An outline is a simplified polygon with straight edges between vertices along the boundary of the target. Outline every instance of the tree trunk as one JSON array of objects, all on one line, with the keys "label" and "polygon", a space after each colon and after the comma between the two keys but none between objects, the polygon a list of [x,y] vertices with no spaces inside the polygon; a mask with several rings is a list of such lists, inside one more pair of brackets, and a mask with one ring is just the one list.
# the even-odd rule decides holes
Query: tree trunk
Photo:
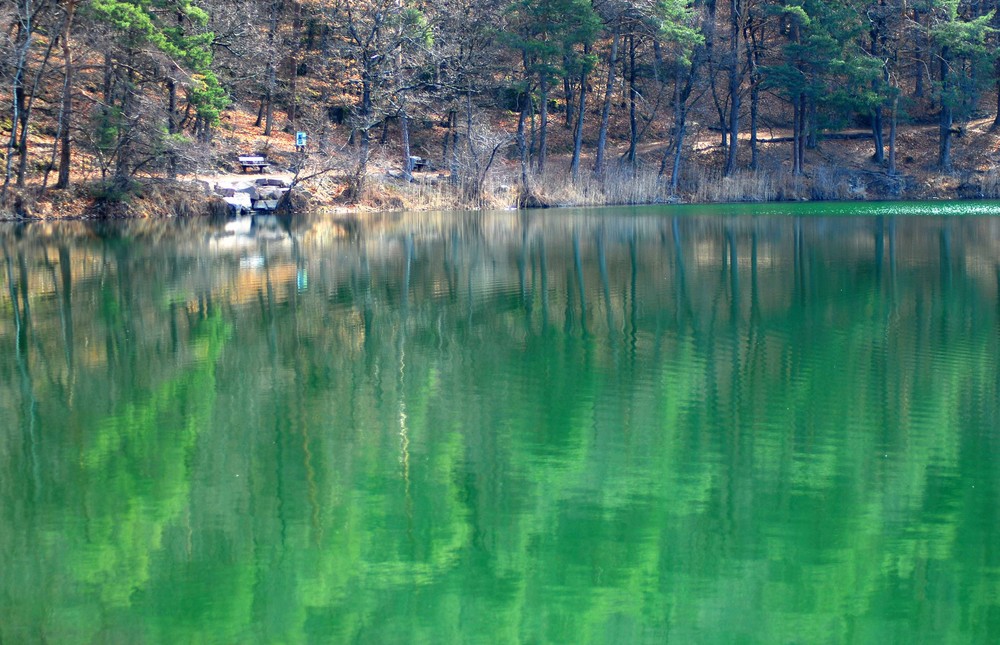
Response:
[{"label": "tree trunk", "polygon": [[687,106],[682,106],[679,114],[676,119],[675,128],[676,132],[674,145],[670,185],[670,195],[677,195],[679,184],[679,173],[682,159],[683,143],[686,127],[686,120]]},{"label": "tree trunk", "polygon": [[465,112],[466,120],[466,146],[468,159],[466,176],[464,178],[463,191],[467,200],[472,200],[474,206],[478,206],[482,199],[483,193],[483,182],[486,173],[480,162],[480,157],[477,152],[473,137],[473,110],[471,100],[471,90],[467,88],[465,96],[466,108]]},{"label": "tree trunk", "polygon": [[729,64],[729,107],[729,147],[724,173],[727,177],[737,170],[740,98],[739,91],[742,78],[739,62],[739,44],[741,11],[740,0],[730,0],[730,41]]},{"label": "tree trunk", "polygon": [[941,107],[939,115],[939,166],[941,170],[947,171],[951,170],[951,148],[952,144],[951,137],[954,120],[953,113],[953,108],[948,98],[951,83],[950,74],[950,48],[946,46],[941,49],[940,62],[940,69],[942,92]]},{"label": "tree trunk", "polygon": [[713,104],[717,112],[718,124],[721,138],[720,144],[724,149],[728,144],[728,130],[726,126],[726,116],[724,108],[719,96],[717,87],[714,48],[714,41],[717,4],[716,0],[708,0],[706,6],[708,17],[703,26],[702,31],[705,38],[705,60]]},{"label": "tree trunk", "polygon": [[[563,74],[563,86],[565,105],[565,128],[571,128],[574,122],[573,115],[573,100],[572,85],[568,73]],[[564,56],[564,68],[568,69],[568,59]]]},{"label": "tree trunk", "polygon": [[544,174],[547,151],[548,106],[548,81],[545,71],[540,72],[540,100],[539,131],[538,154],[536,169],[539,174]]},{"label": "tree trunk", "polygon": [[803,171],[803,161],[805,145],[805,134],[804,130],[805,112],[805,94],[799,93],[794,97],[793,116],[793,174],[797,175],[801,175]]},{"label": "tree trunk", "polygon": [[897,174],[896,162],[897,152],[896,147],[897,125],[898,96],[894,96],[891,106],[890,119],[889,146],[888,165],[887,172],[891,177]]},{"label": "tree trunk", "polygon": [[370,152],[370,118],[372,105],[371,96],[371,82],[368,70],[362,72],[362,92],[360,110],[360,142],[357,161],[353,179],[353,184],[350,188],[349,197],[352,201],[360,200],[366,180],[367,170],[367,164]]},{"label": "tree trunk", "polygon": [[612,96],[614,89],[615,75],[620,36],[616,31],[613,37],[611,50],[609,57],[606,89],[602,111],[601,123],[598,137],[594,173],[599,176],[604,175],[604,159]]},{"label": "tree trunk", "polygon": [[758,65],[760,52],[760,48],[757,41],[757,34],[752,14],[746,20],[744,39],[746,47],[747,66],[749,70],[751,87],[750,95],[751,99],[750,112],[750,140],[751,156],[750,169],[757,170],[759,163],[758,136],[758,125],[759,97],[760,74]]},{"label": "tree trunk", "polygon": [[758,138],[759,120],[758,116],[759,108],[759,83],[754,81],[751,91],[750,126],[750,138],[751,156],[750,169],[757,170],[759,166],[759,157]]},{"label": "tree trunk", "polygon": [[691,66],[688,71],[683,87],[681,85],[681,69],[678,68],[675,83],[673,140],[671,145],[667,148],[662,159],[659,171],[661,177],[664,173],[668,162],[672,157],[671,166],[670,195],[676,195],[679,187],[679,174],[683,150],[683,143],[686,126],[687,102],[691,94],[698,65],[699,52],[696,52]]},{"label": "tree trunk", "polygon": [[807,117],[808,105],[808,98],[806,94],[802,93],[799,98],[800,102],[800,130],[798,142],[799,150],[799,174],[804,173],[804,167],[805,151],[807,147],[807,129],[809,125]]},{"label": "tree trunk", "polygon": [[264,137],[270,137],[273,130],[274,100],[276,89],[276,71],[274,62],[275,54],[275,42],[278,24],[279,0],[272,0],[270,8],[270,17],[267,36],[268,50],[268,57],[266,69],[266,103]]},{"label": "tree trunk", "polygon": [[924,67],[923,63],[924,53],[924,39],[923,35],[924,31],[921,22],[921,11],[917,9],[913,9],[913,21],[916,28],[915,30],[913,58],[914,62],[914,85],[913,98],[922,98],[924,95]]},{"label": "tree trunk", "polygon": [[387,144],[388,140],[389,132],[389,127],[390,117],[387,116],[382,119],[381,124],[381,133],[379,139],[379,145],[383,146]]},{"label": "tree trunk", "polygon": [[[871,121],[874,150],[873,160],[881,165],[884,161],[883,118],[883,105],[879,104],[871,110]],[[879,46],[881,33],[877,22],[874,22],[869,34],[870,38],[870,55],[877,60],[883,60],[882,73],[884,83],[888,84],[889,78],[888,59],[883,59]],[[874,93],[879,92],[878,81],[873,79],[871,83],[871,88]]]},{"label": "tree trunk", "polygon": [[995,65],[996,85],[997,90],[996,97],[996,101],[997,113],[993,123],[991,126],[990,131],[994,132],[1000,129],[1000,60],[999,58]]},{"label": "tree trunk", "polygon": [[[48,61],[59,37],[50,38],[42,60],[37,70],[28,94],[23,100],[25,101],[21,112],[21,126],[19,147],[19,162],[17,178],[17,186],[22,188],[25,184],[28,162],[28,150],[29,144],[28,140],[30,116],[34,101],[37,96],[41,78],[48,68]],[[57,33],[62,34],[69,18],[67,13]]]},{"label": "tree trunk", "polygon": [[523,91],[519,93],[518,99],[519,105],[519,117],[516,137],[520,166],[520,195],[519,200],[523,203],[528,194],[528,182],[529,148],[525,132],[528,110],[532,100],[531,93],[531,65],[527,50],[522,49],[522,59],[524,86]]},{"label": "tree trunk", "polygon": [[[173,79],[168,79],[167,83],[168,95],[168,133],[172,135],[177,133],[177,91],[176,84]],[[167,153],[167,170],[169,179],[175,179],[177,175],[177,164],[176,155],[171,151]]]},{"label": "tree trunk", "polygon": [[[12,133],[17,132],[17,140],[14,145],[18,155],[18,168],[16,182],[17,186],[23,186],[23,182],[27,159],[27,135],[30,112],[24,85],[24,78],[17,88],[14,99],[17,106],[17,123],[12,128]],[[28,70],[25,69],[22,75]]]},{"label": "tree trunk", "polygon": [[451,143],[450,178],[452,184],[457,186],[460,181],[460,160],[458,146],[459,135],[458,130],[458,121],[457,110],[452,110]]},{"label": "tree trunk", "polygon": [[294,132],[297,115],[297,85],[298,67],[301,45],[301,40],[299,33],[302,23],[302,6],[301,2],[295,2],[295,11],[292,26],[291,40],[292,44],[289,59],[290,74],[289,79],[289,94],[287,115],[289,123],[289,128]]},{"label": "tree trunk", "polygon": [[530,94],[526,93],[521,97],[520,111],[516,137],[519,155],[520,167],[520,177],[519,202],[524,204],[529,194],[528,171],[528,150],[525,133],[525,128],[527,116],[527,107],[530,102]]},{"label": "tree trunk", "polygon": [[263,135],[268,138],[273,133],[274,114],[274,95],[276,87],[276,74],[273,64],[269,64],[267,70],[267,94],[265,116],[265,125]]},{"label": "tree trunk", "polygon": [[260,97],[256,120],[255,119],[254,127],[259,127],[263,124],[263,120],[265,111],[266,99],[266,95],[262,94]]},{"label": "tree trunk", "polygon": [[404,179],[409,182],[413,180],[412,172],[413,170],[413,161],[411,157],[410,126],[410,118],[404,110],[400,117],[401,134],[403,150],[403,171]]},{"label": "tree trunk", "polygon": [[454,116],[454,111],[450,110],[449,109],[446,130],[442,142],[442,165],[448,160],[449,144],[451,136],[451,130],[453,126]]},{"label": "tree trunk", "polygon": [[24,41],[16,46],[17,57],[11,81],[12,100],[11,125],[11,132],[8,142],[6,153],[6,164],[3,190],[5,194],[12,175],[12,164],[13,152],[18,144],[18,127],[23,122],[22,115],[24,100],[24,93],[23,86],[27,63],[28,52],[33,40],[33,32],[31,24],[31,14],[29,13],[17,22],[17,28],[15,38],[15,43],[19,42],[23,37]]},{"label": "tree trunk", "polygon": [[[115,86],[115,77],[113,61],[110,52],[105,52],[103,63],[103,72],[102,101],[99,108],[103,123],[106,127],[111,117],[111,110],[110,108],[113,103],[113,94]],[[100,163],[101,177],[102,181],[106,180],[109,164],[108,160],[101,153],[100,158]]]},{"label": "tree trunk", "polygon": [[798,94],[793,99],[793,128],[792,132],[793,154],[792,172],[796,175],[801,173],[801,166],[799,160],[800,116]]},{"label": "tree trunk", "polygon": [[629,148],[626,154],[626,162],[635,169],[638,139],[637,105],[638,93],[636,86],[637,75],[636,68],[636,55],[635,34],[629,35],[629,106],[630,140]]},{"label": "tree trunk", "polygon": [[135,68],[129,63],[127,75],[125,79],[121,107],[123,126],[119,131],[116,159],[114,181],[115,187],[119,190],[125,190],[129,185],[131,178],[133,158],[132,141],[132,130],[135,123],[133,111],[135,92],[134,82]]},{"label": "tree trunk", "polygon": [[818,146],[818,129],[817,106],[815,98],[809,95],[806,99],[805,113],[806,117],[804,122],[807,133],[806,140],[806,146],[810,149],[816,149]]},{"label": "tree trunk", "polygon": [[62,41],[62,49],[65,69],[61,108],[58,129],[60,147],[59,166],[57,181],[55,185],[56,189],[64,189],[69,187],[70,179],[71,155],[72,96],[73,84],[73,64],[70,40],[72,22],[75,12],[77,0],[70,0],[67,5],[67,18]]},{"label": "tree trunk", "polygon": [[528,101],[530,132],[530,138],[528,146],[528,152],[529,166],[536,153],[536,146],[537,140],[535,106],[533,96],[529,93]]},{"label": "tree trunk", "polygon": [[[578,113],[575,131],[573,156],[571,163],[571,174],[574,182],[578,180],[581,153],[585,113],[587,78],[588,72],[586,64],[582,62],[582,68],[580,78],[580,87]],[[584,50],[584,56],[589,55],[590,49],[590,45],[585,43]]]},{"label": "tree trunk", "polygon": [[594,175],[604,175],[604,149],[608,141],[608,122],[611,117],[611,96],[615,89],[615,67],[618,63],[618,42],[621,37],[616,31],[611,43],[611,52],[608,58],[608,81],[604,88],[604,106],[601,110],[601,128],[597,135],[597,157],[594,163]]},{"label": "tree trunk", "polygon": [[880,164],[884,162],[883,118],[883,111],[881,105],[873,109],[871,113],[872,123],[872,135],[874,147],[874,154],[873,158],[876,163]]}]

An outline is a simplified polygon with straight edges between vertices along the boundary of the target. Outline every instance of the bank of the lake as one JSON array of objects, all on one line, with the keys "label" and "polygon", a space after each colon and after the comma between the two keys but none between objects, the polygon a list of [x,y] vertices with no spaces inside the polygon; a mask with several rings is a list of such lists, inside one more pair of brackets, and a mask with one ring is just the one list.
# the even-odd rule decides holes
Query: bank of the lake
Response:
[{"label": "bank of the lake", "polygon": [[67,190],[10,189],[0,212],[0,220],[154,217],[224,216],[233,210],[225,201],[225,187],[252,183],[259,178],[293,184],[289,209],[296,212],[364,212],[571,207],[707,203],[783,203],[788,202],[962,200],[1000,199],[1000,173],[995,168],[973,172],[937,173],[930,171],[892,176],[861,167],[818,167],[798,177],[780,169],[739,172],[727,177],[697,172],[684,183],[678,193],[672,195],[669,185],[651,168],[628,171],[609,171],[600,177],[588,175],[575,179],[561,171],[529,176],[526,189],[515,180],[510,169],[494,174],[471,192],[466,184],[452,185],[448,174],[435,171],[415,173],[412,181],[405,181],[398,172],[388,171],[369,175],[358,198],[346,200],[345,184],[351,180],[321,167],[305,169],[301,175],[287,171],[260,175],[202,174],[176,180],[138,179],[122,190],[103,183],[84,183]]}]

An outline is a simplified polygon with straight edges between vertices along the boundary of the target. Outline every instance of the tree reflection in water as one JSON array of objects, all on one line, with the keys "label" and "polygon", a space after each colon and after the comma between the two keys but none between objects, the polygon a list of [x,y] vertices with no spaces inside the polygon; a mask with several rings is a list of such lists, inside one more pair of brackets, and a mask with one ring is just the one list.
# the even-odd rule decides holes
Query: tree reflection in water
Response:
[{"label": "tree reflection in water", "polygon": [[0,305],[0,536],[0,641],[414,641],[817,642],[940,635],[944,640],[983,641],[1000,628],[1000,554],[992,547],[998,528],[998,323],[1000,319],[1000,231],[989,217],[910,217],[904,207],[806,205],[776,210],[619,209],[606,211],[377,215],[347,222],[319,216],[257,223],[248,235],[231,235],[203,221],[39,224],[0,228],[3,258]]}]

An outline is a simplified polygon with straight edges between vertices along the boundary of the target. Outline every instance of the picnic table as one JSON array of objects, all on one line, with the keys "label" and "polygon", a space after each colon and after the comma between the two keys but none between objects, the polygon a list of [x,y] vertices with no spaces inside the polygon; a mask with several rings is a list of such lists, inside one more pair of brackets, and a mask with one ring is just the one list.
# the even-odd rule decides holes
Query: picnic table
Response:
[{"label": "picnic table", "polygon": [[264,172],[269,168],[269,163],[266,157],[250,155],[238,156],[238,161],[241,166],[243,172],[251,171]]}]

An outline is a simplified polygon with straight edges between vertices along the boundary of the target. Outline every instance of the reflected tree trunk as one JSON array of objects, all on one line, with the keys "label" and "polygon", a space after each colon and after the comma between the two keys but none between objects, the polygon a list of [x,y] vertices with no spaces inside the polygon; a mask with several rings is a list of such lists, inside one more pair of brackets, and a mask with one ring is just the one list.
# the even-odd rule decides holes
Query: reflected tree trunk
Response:
[{"label": "reflected tree trunk", "polygon": [[17,366],[21,379],[20,386],[22,398],[22,430],[29,457],[35,496],[41,491],[41,474],[37,448],[38,442],[37,432],[38,404],[31,368],[31,361],[28,351],[28,341],[31,318],[28,295],[28,272],[23,250],[18,250],[17,257],[19,276],[15,282],[11,256],[5,242],[3,246],[9,292],[14,316],[15,330],[15,354]]},{"label": "reflected tree trunk", "polygon": [[731,228],[726,230],[726,239],[729,250],[730,280],[731,296],[731,319],[735,326],[739,316],[739,282],[738,251],[735,236]]},{"label": "reflected tree trunk", "polygon": [[629,240],[630,274],[629,325],[630,329],[629,350],[629,355],[633,365],[637,357],[638,331],[638,311],[637,292],[638,258],[636,233],[634,228]]},{"label": "reflected tree trunk", "polygon": [[74,336],[71,256],[67,244],[60,244],[58,248],[59,265],[60,271],[61,295],[60,302],[64,349],[66,363],[70,376],[70,381],[72,382],[74,367]]},{"label": "reflected tree trunk", "polygon": [[578,288],[578,293],[580,300],[580,317],[581,323],[584,333],[586,333],[586,315],[587,317],[586,293],[582,262],[582,255],[580,245],[579,230],[574,230],[573,239],[574,268],[576,281]]},{"label": "reflected tree trunk", "polygon": [[548,262],[544,237],[539,237],[539,256],[541,279],[541,287],[540,291],[541,295],[542,312],[543,320],[542,319],[543,332],[548,329],[550,317],[549,310]]},{"label": "reflected tree trunk", "polygon": [[[610,285],[607,265],[605,243],[606,231],[603,227],[597,231],[596,239],[596,243],[598,255],[599,270],[606,313],[606,321],[608,328],[608,335],[611,339],[614,335],[614,319]],[[613,343],[612,347],[617,347]]]},{"label": "reflected tree trunk", "polygon": [[942,228],[939,233],[939,245],[940,253],[939,257],[942,289],[947,293],[952,289],[953,283],[952,256],[952,250],[950,229]]}]

